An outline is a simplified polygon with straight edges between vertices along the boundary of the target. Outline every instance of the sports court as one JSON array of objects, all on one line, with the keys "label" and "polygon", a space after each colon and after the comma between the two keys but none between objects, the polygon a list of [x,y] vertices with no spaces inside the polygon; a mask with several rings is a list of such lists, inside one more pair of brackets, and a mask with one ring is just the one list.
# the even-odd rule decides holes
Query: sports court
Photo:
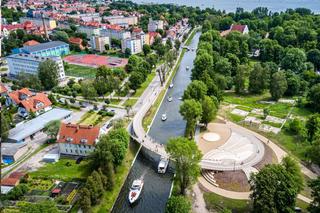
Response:
[{"label": "sports court", "polygon": [[94,67],[96,68],[104,65],[111,68],[118,67],[123,67],[128,63],[128,59],[121,58],[115,57],[104,56],[92,54],[84,54],[80,55],[72,55],[66,56],[63,60],[68,63],[83,66]]}]

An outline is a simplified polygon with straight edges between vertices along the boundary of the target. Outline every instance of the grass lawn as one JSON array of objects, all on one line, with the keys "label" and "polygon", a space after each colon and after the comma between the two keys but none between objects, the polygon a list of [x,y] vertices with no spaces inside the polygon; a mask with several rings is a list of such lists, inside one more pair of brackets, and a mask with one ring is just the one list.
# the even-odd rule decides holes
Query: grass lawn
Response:
[{"label": "grass lawn", "polygon": [[204,194],[204,198],[207,208],[211,211],[216,212],[220,212],[224,209],[228,209],[233,211],[231,212],[244,213],[250,212],[251,208],[252,208],[249,200],[237,200],[226,198],[222,196],[213,193],[209,193],[205,192]]},{"label": "grass lawn", "polygon": [[138,100],[139,99],[128,99],[124,102],[123,106],[128,106],[132,107]]},{"label": "grass lawn", "polygon": [[137,90],[133,96],[131,97],[140,97],[145,90],[151,82],[155,76],[156,74],[156,72],[154,71],[150,73],[149,73],[147,77],[145,82],[142,83],[140,88],[138,89]]},{"label": "grass lawn", "polygon": [[29,173],[30,177],[34,179],[41,179],[45,178],[52,179],[57,179],[66,181],[70,181],[74,179],[85,179],[89,174],[89,172],[88,161],[83,160],[80,164],[76,164],[74,160],[61,158],[58,162],[54,163],[48,163],[43,166],[36,171]]},{"label": "grass lawn", "polygon": [[96,68],[81,66],[77,65],[69,64],[69,68],[66,70],[65,71],[66,76],[82,77],[85,78],[94,78],[97,69]]},{"label": "grass lawn", "polygon": [[110,117],[108,116],[99,115],[97,112],[89,111],[83,115],[78,123],[80,124],[87,125],[98,125],[103,123],[110,119]]},{"label": "grass lawn", "polygon": [[115,185],[113,190],[111,191],[106,191],[103,196],[99,205],[93,207],[92,212],[97,213],[95,212],[101,213],[110,212],[112,207],[116,200],[124,182],[130,170],[132,162],[139,148],[138,144],[134,142],[130,142],[128,151],[122,165],[118,167],[117,172],[115,175]]}]

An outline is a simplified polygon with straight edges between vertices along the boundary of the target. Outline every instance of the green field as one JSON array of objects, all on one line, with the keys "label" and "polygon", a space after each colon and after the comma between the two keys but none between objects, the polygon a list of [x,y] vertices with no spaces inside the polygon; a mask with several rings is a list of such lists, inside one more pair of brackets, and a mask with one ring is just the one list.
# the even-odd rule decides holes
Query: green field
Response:
[{"label": "green field", "polygon": [[96,68],[82,66],[70,64],[68,64],[69,68],[65,70],[66,77],[67,76],[79,77],[88,78],[95,78]]},{"label": "green field", "polygon": [[89,174],[89,172],[88,161],[83,161],[79,164],[75,164],[75,160],[69,159],[61,159],[55,163],[48,163],[43,166],[36,171],[29,173],[30,177],[34,179],[56,179],[66,181],[70,181],[74,179],[85,179]]},{"label": "green field", "polygon": [[123,106],[127,106],[131,107],[139,100],[137,99],[129,99],[125,101],[123,105]]},{"label": "green field", "polygon": [[88,125],[100,125],[104,123],[111,118],[109,116],[105,116],[101,115],[96,112],[90,111],[86,112],[81,118],[79,122],[79,124]]}]

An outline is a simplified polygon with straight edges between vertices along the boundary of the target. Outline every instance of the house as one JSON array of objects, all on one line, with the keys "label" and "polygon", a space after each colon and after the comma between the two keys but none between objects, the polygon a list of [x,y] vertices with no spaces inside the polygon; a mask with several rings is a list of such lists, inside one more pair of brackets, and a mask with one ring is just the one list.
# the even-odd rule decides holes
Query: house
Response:
[{"label": "house", "polygon": [[55,20],[50,18],[43,18],[45,19],[38,18],[22,17],[20,19],[20,23],[29,22],[30,22],[37,26],[38,27],[42,27],[44,22],[47,29],[50,30],[55,29],[57,26],[57,24]]},{"label": "house", "polygon": [[9,178],[5,178],[1,180],[1,186],[5,186],[14,187],[18,185],[20,183],[20,179],[18,178],[13,178],[7,177]]},{"label": "house", "polygon": [[22,45],[25,47],[28,46],[32,46],[40,44],[40,43],[34,40],[31,40],[26,42]]},{"label": "house", "polygon": [[100,127],[96,126],[88,125],[83,125],[67,123],[61,123],[61,124],[57,139],[57,143],[59,144],[59,148],[60,154],[65,155],[81,156],[85,156],[94,150],[95,146],[98,141],[100,133]]},{"label": "house", "polygon": [[85,49],[85,48],[82,44],[83,40],[81,38],[71,37],[70,39],[69,37],[69,42],[74,45],[78,46],[81,50]]},{"label": "house", "polygon": [[158,30],[163,30],[164,26],[164,22],[161,20],[152,20],[152,18],[150,18],[148,24],[148,32],[156,32]]},{"label": "house", "polygon": [[161,35],[157,32],[148,32],[149,41],[149,45],[152,45],[157,37],[161,38]]},{"label": "house", "polygon": [[0,85],[0,96],[2,96],[2,97],[7,95],[8,90],[1,82]]},{"label": "house", "polygon": [[64,109],[58,108],[53,108],[53,109],[38,116],[37,117],[17,126],[9,131],[8,142],[15,143],[20,143],[32,141],[33,139],[42,135],[42,132],[46,125],[50,122],[56,120],[61,120],[65,121],[67,120],[71,117],[72,111]]},{"label": "house", "polygon": [[27,88],[22,88],[22,89],[11,92],[10,92],[6,98],[6,105],[9,106],[12,104],[13,105],[17,106],[22,102],[20,101],[24,100],[33,95],[33,93]]},{"label": "house", "polygon": [[244,35],[249,33],[249,29],[247,25],[235,25],[233,23],[230,27],[230,29],[226,30],[221,32],[220,35],[221,36],[223,37],[228,35],[229,33],[233,31],[237,31]]}]

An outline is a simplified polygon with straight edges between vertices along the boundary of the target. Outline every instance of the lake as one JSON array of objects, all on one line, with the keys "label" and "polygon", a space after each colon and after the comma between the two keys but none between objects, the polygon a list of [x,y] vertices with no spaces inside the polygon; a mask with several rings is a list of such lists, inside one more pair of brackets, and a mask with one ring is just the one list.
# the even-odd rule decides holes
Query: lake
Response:
[{"label": "lake", "polygon": [[161,4],[168,3],[191,6],[195,7],[197,6],[201,8],[212,7],[216,9],[226,10],[228,12],[234,12],[238,6],[246,10],[250,11],[257,7],[266,7],[270,10],[274,12],[284,11],[289,8],[295,8],[302,7],[311,9],[315,13],[320,13],[320,0],[200,0],[192,0],[194,1],[186,0],[133,0],[134,2],[139,3],[157,3]]}]

